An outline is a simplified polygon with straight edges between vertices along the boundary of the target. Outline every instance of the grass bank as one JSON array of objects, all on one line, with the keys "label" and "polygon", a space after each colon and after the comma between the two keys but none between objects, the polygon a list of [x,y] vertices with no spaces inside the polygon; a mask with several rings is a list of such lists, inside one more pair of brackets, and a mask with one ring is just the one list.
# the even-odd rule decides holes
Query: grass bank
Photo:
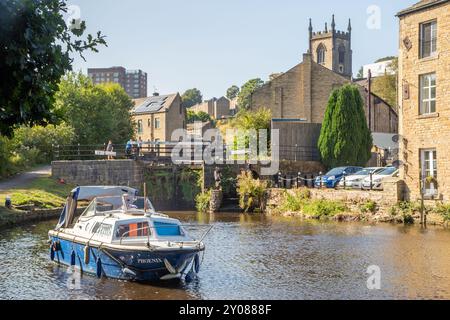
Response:
[{"label": "grass bank", "polygon": [[[40,208],[47,214],[48,210],[61,208],[64,206],[67,196],[74,187],[73,185],[62,184],[55,180],[49,177],[44,177],[35,179],[26,187],[15,188],[5,191],[0,192],[0,228],[4,228],[6,226],[12,226],[36,219],[36,213],[30,214],[23,210],[18,210],[18,208],[34,207],[38,213]],[[11,196],[13,207],[12,211],[4,206],[6,197],[7,195]]]}]

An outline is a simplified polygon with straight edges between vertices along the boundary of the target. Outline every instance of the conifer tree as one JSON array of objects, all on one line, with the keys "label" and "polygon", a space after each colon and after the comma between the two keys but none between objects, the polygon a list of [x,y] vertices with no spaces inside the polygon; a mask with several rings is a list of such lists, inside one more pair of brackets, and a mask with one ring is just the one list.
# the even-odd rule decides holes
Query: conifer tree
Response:
[{"label": "conifer tree", "polygon": [[332,168],[342,166],[365,166],[371,157],[371,149],[373,144],[371,132],[368,127],[364,110],[364,102],[357,87],[352,85],[346,85],[338,89],[334,90],[329,99],[318,145],[322,160],[327,167]]}]

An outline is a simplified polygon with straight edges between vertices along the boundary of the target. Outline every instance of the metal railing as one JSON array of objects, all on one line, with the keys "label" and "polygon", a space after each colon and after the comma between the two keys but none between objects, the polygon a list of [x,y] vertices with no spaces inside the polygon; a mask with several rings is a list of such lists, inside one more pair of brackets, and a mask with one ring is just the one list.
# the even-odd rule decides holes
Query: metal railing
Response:
[{"label": "metal railing", "polygon": [[320,153],[318,148],[305,146],[300,146],[297,145],[293,146],[280,146],[279,149],[280,160],[301,161],[320,161]]},{"label": "metal railing", "polygon": [[[185,224],[180,225],[170,225],[154,227],[150,226],[130,230],[122,234],[120,238],[120,244],[121,246],[124,238],[130,239],[131,238],[142,238],[147,237],[147,244],[150,248],[150,242],[167,242],[169,246],[172,243],[178,245],[182,247],[186,244],[190,243],[190,244],[194,243],[195,244],[200,245],[201,243],[209,233],[213,227],[212,225],[201,225]],[[154,234],[152,230],[156,230],[162,228],[169,228],[173,229],[178,228],[181,236],[187,235],[184,233],[182,228],[186,228],[208,228],[202,235],[199,240],[194,239],[191,241],[172,241],[165,239],[154,239],[150,237]],[[135,232],[139,233],[139,231],[147,231],[147,235],[145,235],[134,237],[128,237],[131,233],[135,233]]]}]

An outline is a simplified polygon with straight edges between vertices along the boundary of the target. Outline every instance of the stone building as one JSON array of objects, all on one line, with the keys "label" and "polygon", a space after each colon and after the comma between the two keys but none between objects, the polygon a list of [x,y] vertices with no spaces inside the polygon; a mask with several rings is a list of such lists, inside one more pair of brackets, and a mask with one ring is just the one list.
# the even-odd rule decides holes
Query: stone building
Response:
[{"label": "stone building", "polygon": [[411,200],[416,200],[421,197],[421,189],[426,198],[433,199],[441,199],[447,202],[450,200],[450,149],[449,145],[450,137],[450,0],[423,0],[397,14],[400,22],[399,79],[400,127],[401,147],[400,155],[403,165],[401,171],[401,176],[406,184],[406,197]]},{"label": "stone building", "polygon": [[214,119],[220,120],[221,119],[230,117],[232,114],[231,101],[225,97],[218,98],[220,99],[214,98],[205,101],[188,109],[191,111],[198,112],[203,112],[207,113]]},{"label": "stone building", "polygon": [[135,104],[135,106],[132,111],[132,118],[136,125],[136,134],[137,138],[141,137],[144,142],[167,142],[172,141],[171,137],[173,132],[178,129],[186,129],[186,113],[185,108],[182,108],[180,95],[177,92],[176,94],[164,95],[156,95],[146,98],[133,100]]},{"label": "stone building", "polygon": [[[311,22],[309,28],[309,52],[303,55],[303,61],[286,72],[274,77],[262,87],[253,93],[251,99],[251,109],[268,108],[272,111],[273,120],[276,124],[276,128],[281,130],[280,134],[281,144],[286,143],[302,146],[317,146],[317,141],[306,141],[304,136],[297,135],[293,129],[292,123],[298,126],[309,124],[321,124],[323,121],[329,96],[333,90],[347,83],[352,83],[352,71],[351,26],[350,21],[347,32],[337,31],[334,16],[333,17],[330,31],[326,24],[324,32],[318,32],[314,33]],[[370,95],[366,87],[355,83],[359,88],[362,96],[365,101],[365,110],[369,126],[372,132],[378,132],[398,134],[398,116],[395,110],[384,100],[372,93]],[[318,135],[313,134],[307,136],[314,137]],[[282,130],[285,125],[288,130]]]}]

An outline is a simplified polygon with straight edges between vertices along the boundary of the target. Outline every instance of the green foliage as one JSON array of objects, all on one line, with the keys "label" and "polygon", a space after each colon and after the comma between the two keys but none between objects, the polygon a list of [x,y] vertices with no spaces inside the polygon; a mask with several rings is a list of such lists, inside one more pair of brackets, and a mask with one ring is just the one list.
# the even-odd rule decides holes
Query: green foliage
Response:
[{"label": "green foliage", "polygon": [[117,144],[123,144],[134,135],[134,125],[131,116],[130,111],[133,107],[133,103],[125,91],[120,85],[111,83],[98,85],[93,85],[89,78],[81,74],[72,74],[67,75],[61,82],[59,91],[56,96],[56,102],[58,111],[66,122],[74,128],[75,138],[75,142],[84,145],[91,145],[102,144],[110,140]]},{"label": "green foliage", "polygon": [[0,2],[0,73],[2,77],[2,82],[0,86],[0,134],[11,136],[15,127],[22,124],[29,126],[58,122],[58,114],[53,111],[54,97],[61,77],[72,68],[73,54],[80,54],[83,58],[83,52],[89,50],[97,52],[98,45],[106,45],[104,37],[99,31],[95,37],[91,35],[83,37],[86,27],[84,20],[78,26],[71,28],[67,25],[64,16],[68,9],[66,0],[9,0]]},{"label": "green foliage", "polygon": [[8,176],[15,173],[15,169],[11,162],[12,152],[11,142],[8,138],[1,135],[0,136],[0,178]]},{"label": "green foliage", "polygon": [[260,212],[264,211],[266,192],[269,184],[265,181],[253,179],[251,172],[244,172],[238,176],[237,191],[239,195],[239,199],[240,207],[246,212],[253,212],[258,211]]},{"label": "green foliage", "polygon": [[329,99],[318,145],[321,155],[322,161],[327,167],[331,168],[350,165],[359,166],[365,166],[371,157],[371,150],[373,143],[371,133],[367,125],[364,109],[364,104],[358,88],[352,85],[346,85],[338,89],[334,90]]},{"label": "green foliage", "polygon": [[434,211],[438,214],[442,216],[444,220],[444,222],[450,222],[450,204],[439,204],[435,209]]},{"label": "green foliage", "polygon": [[321,199],[317,200],[311,199],[311,195],[309,189],[301,189],[297,190],[292,193],[294,194],[286,192],[281,202],[278,207],[278,212],[298,212],[303,214],[310,218],[317,219],[326,219],[331,218],[338,214],[346,211],[348,209],[344,203],[337,201],[330,201]]},{"label": "green foliage", "polygon": [[183,200],[188,202],[193,200],[201,192],[202,184],[202,170],[195,170],[187,168],[183,168],[181,172],[179,181],[181,189]]},{"label": "green foliage", "polygon": [[230,100],[232,100],[238,97],[240,90],[238,86],[234,85],[227,90],[226,97]]},{"label": "green foliage", "polygon": [[377,62],[380,62],[392,60],[390,67],[394,72],[394,74],[386,74],[382,76],[374,78],[372,82],[372,89],[373,93],[377,95],[384,100],[389,104],[396,109],[398,104],[397,97],[398,92],[397,88],[398,66],[398,58],[391,56],[377,60]]},{"label": "green foliage", "polygon": [[280,208],[281,212],[301,212],[306,200],[310,199],[311,195],[310,191],[307,189],[300,189],[298,190],[294,190],[294,194],[293,194],[286,192],[282,201],[279,208]]},{"label": "green foliage", "polygon": [[198,194],[195,199],[196,204],[196,208],[198,211],[199,212],[204,213],[208,212],[210,208],[211,194],[211,190],[208,191],[203,193]]},{"label": "green foliage", "polygon": [[377,206],[376,202],[372,200],[368,200],[368,201],[360,205],[360,209],[362,213],[372,213],[372,214],[376,212],[377,210]]},{"label": "green foliage", "polygon": [[208,122],[212,121],[211,117],[208,113],[201,111],[197,112],[189,110],[187,110],[187,123],[202,122]]},{"label": "green foliage", "polygon": [[315,200],[309,201],[305,203],[302,209],[303,213],[317,219],[325,219],[333,217],[338,214],[346,211],[347,209],[344,203],[336,201],[329,201],[320,199],[322,200]]},{"label": "green foliage", "polygon": [[238,96],[238,104],[240,108],[240,109],[247,110],[250,108],[251,100],[251,95],[258,89],[264,85],[264,83],[260,78],[256,78],[248,81],[241,88],[241,90]]},{"label": "green foliage", "polygon": [[358,72],[356,78],[358,79],[362,79],[364,76],[364,71],[363,67],[361,67]]},{"label": "green foliage", "polygon": [[202,103],[203,99],[201,91],[196,88],[194,88],[186,91],[185,92],[182,96],[182,106],[185,108],[189,108],[197,104]]},{"label": "green foliage", "polygon": [[37,159],[34,162],[35,164],[48,163],[52,160],[53,154],[53,145],[63,145],[72,144],[75,138],[75,134],[73,128],[66,124],[63,123],[57,126],[50,125],[46,127],[41,126],[29,127],[22,126],[14,131],[14,137],[12,140],[12,144],[16,153],[23,154],[28,150],[32,150],[34,149],[38,151]]}]

